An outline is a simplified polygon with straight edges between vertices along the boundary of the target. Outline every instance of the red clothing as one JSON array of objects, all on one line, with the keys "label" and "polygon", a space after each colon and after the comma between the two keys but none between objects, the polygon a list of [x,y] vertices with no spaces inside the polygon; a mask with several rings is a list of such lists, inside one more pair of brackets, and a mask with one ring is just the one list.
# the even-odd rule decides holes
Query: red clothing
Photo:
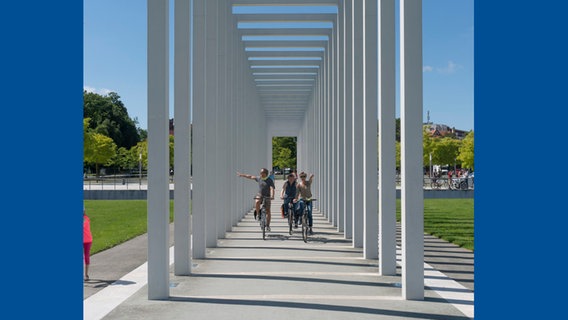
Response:
[{"label": "red clothing", "polygon": [[93,240],[91,231],[90,226],[90,220],[88,216],[84,214],[83,224],[84,230],[84,243],[92,243]]}]

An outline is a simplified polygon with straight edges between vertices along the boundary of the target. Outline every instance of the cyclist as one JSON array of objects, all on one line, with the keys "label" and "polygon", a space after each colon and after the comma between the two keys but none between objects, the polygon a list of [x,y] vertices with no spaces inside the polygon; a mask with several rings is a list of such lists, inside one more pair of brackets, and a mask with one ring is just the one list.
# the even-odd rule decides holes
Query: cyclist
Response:
[{"label": "cyclist", "polygon": [[255,176],[238,172],[237,173],[238,176],[253,180],[259,183],[259,190],[257,195],[255,198],[255,209],[254,216],[256,221],[258,214],[258,219],[260,219],[260,206],[262,201],[262,197],[269,197],[264,199],[265,202],[266,212],[267,230],[270,231],[270,227],[271,215],[270,207],[271,199],[274,199],[274,193],[275,187],[274,182],[269,176],[269,172],[266,168],[262,168],[260,172],[260,176]]},{"label": "cyclist", "polygon": [[297,192],[295,201],[297,204],[296,210],[295,223],[294,227],[297,228],[298,226],[298,221],[303,213],[305,207],[307,206],[308,216],[308,220],[309,234],[312,235],[313,234],[312,227],[313,223],[312,214],[312,203],[311,199],[312,197],[311,186],[314,178],[314,174],[311,174],[309,180],[306,181],[307,175],[304,171],[299,174],[301,182],[297,185]]},{"label": "cyclist", "polygon": [[281,210],[282,218],[283,218],[287,217],[288,213],[288,206],[291,201],[295,198],[296,198],[297,190],[297,184],[295,180],[295,177],[293,173],[291,173],[287,176],[287,180],[283,185],[283,187],[281,193],[281,197],[284,201],[283,206],[282,204]]}]

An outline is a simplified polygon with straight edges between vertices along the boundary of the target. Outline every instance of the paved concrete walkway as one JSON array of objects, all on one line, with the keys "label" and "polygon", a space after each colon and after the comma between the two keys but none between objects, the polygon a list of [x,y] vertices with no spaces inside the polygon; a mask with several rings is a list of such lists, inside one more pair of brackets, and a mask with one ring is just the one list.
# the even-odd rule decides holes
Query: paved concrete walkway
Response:
[{"label": "paved concrete walkway", "polygon": [[[302,241],[299,229],[292,235],[288,234],[286,221],[280,217],[278,207],[281,201],[275,200],[272,207],[273,215],[272,230],[266,240],[262,240],[261,231],[251,212],[222,239],[218,240],[217,247],[208,249],[206,259],[194,260],[193,274],[189,276],[174,276],[172,266],[170,278],[170,300],[148,301],[147,296],[147,279],[145,258],[147,245],[145,235],[92,257],[91,280],[85,283],[84,318],[90,319],[291,319],[473,319],[473,253],[431,236],[425,236],[425,301],[406,301],[401,299],[401,277],[399,268],[396,276],[378,276],[378,261],[362,259],[362,249],[353,247],[318,211],[314,212],[314,234],[306,244]],[[170,256],[173,263],[173,249]]]}]

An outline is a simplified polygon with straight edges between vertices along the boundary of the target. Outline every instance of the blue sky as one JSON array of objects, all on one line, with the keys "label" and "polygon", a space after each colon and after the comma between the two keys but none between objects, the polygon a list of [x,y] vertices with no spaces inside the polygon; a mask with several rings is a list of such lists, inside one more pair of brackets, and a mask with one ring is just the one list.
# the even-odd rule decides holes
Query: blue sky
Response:
[{"label": "blue sky", "polygon": [[[147,128],[146,12],[146,1],[134,0],[84,0],[84,89],[106,95],[110,91],[117,92],[128,110],[130,117],[138,119],[140,128]],[[436,123],[444,124],[464,130],[474,129],[474,79],[473,32],[474,34],[473,0],[423,0],[423,29],[424,121],[426,121],[426,113],[430,110],[430,120]],[[170,117],[173,117],[173,109],[170,105]],[[173,94],[169,101],[173,104]]]}]

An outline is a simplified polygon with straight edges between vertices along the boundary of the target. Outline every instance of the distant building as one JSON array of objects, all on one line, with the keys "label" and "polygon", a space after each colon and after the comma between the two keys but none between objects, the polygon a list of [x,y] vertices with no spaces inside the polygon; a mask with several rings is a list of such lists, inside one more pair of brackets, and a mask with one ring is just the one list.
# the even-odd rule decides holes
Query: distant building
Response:
[{"label": "distant building", "polygon": [[430,133],[432,137],[444,137],[449,135],[456,138],[457,139],[463,139],[469,132],[470,131],[459,130],[454,127],[450,127],[446,125],[442,124],[426,123],[424,125]]}]

